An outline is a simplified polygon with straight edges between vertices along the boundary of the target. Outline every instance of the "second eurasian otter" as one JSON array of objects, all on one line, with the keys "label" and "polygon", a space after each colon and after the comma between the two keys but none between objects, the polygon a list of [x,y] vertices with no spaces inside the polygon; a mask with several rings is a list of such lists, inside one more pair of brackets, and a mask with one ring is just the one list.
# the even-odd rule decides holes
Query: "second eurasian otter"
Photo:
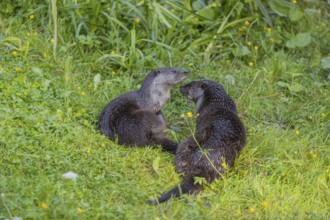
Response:
[{"label": "second eurasian otter", "polygon": [[199,184],[194,184],[194,177],[203,177],[209,183],[216,179],[220,178],[224,171],[224,166],[232,167],[234,164],[235,159],[246,144],[246,132],[242,123],[237,114],[236,106],[234,102],[221,85],[209,80],[202,80],[192,82],[180,87],[180,91],[185,97],[194,101],[196,105],[196,111],[198,114],[196,126],[196,131],[194,135],[185,139],[178,147],[176,154],[176,159],[175,166],[177,171],[183,174],[183,179],[180,185],[172,189],[161,197],[155,200],[149,200],[149,203],[156,204],[164,202],[173,197],[177,197],[185,193],[192,193],[199,192],[203,187]]},{"label": "second eurasian otter", "polygon": [[165,133],[166,127],[164,117],[161,111],[162,108],[170,96],[170,91],[171,87],[184,79],[188,76],[188,72],[173,68],[160,68],[150,71],[144,80],[139,90],[128,92],[121,95],[110,102],[104,109],[99,118],[99,128],[102,133],[107,136],[110,140],[115,141],[117,134],[118,140],[118,144],[123,145],[135,146],[157,145],[157,144],[162,145],[163,149],[170,152],[175,153],[178,144],[167,138]]}]

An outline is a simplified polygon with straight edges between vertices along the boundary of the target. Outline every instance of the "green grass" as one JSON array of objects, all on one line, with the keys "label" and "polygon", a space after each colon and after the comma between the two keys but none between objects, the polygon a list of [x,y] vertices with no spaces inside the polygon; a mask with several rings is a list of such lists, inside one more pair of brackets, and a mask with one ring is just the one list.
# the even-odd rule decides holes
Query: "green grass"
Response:
[{"label": "green grass", "polygon": [[[182,5],[173,1],[142,1],[138,3],[130,1],[103,3],[88,1],[74,5],[71,1],[57,1],[57,8],[52,7],[56,1],[14,1],[4,0],[0,13],[0,219],[19,217],[23,219],[330,219],[330,183],[330,124],[329,61],[330,51],[329,4],[321,1],[278,4],[274,1],[228,1],[214,1],[216,5],[209,1],[187,1]],[[175,172],[173,156],[163,151],[159,147],[129,148],[116,145],[98,132],[96,126],[100,112],[109,101],[124,92],[137,89],[149,70],[164,66],[171,66],[188,70],[190,74],[188,81],[207,78],[221,83],[237,103],[240,115],[248,131],[248,142],[233,168],[226,172],[223,179],[215,181],[198,196],[184,196],[180,199],[173,199],[158,206],[149,206],[146,199],[155,198],[180,182],[180,176]],[[183,119],[179,116],[195,109],[193,103],[184,99],[176,85],[171,92],[171,97],[163,111],[170,127],[181,128],[178,132],[168,129],[171,139],[179,141],[190,135],[188,125],[194,122]],[[78,173],[77,180],[64,179],[61,175],[69,171]]]}]

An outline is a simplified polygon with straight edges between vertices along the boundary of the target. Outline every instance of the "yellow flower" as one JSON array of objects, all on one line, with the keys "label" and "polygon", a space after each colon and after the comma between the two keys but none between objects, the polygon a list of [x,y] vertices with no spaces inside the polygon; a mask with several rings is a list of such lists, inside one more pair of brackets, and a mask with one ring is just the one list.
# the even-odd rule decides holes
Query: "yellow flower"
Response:
[{"label": "yellow flower", "polygon": [[255,212],[255,208],[252,207],[247,210],[251,213],[254,213]]},{"label": "yellow flower", "polygon": [[211,7],[215,8],[216,6],[217,8],[217,5],[214,1],[211,5]]},{"label": "yellow flower", "polygon": [[308,120],[313,120],[313,117],[312,116],[308,116]]},{"label": "yellow flower", "polygon": [[297,1],[296,0],[292,0],[290,1],[294,4],[297,4]]},{"label": "yellow flower", "polygon": [[84,211],[80,208],[77,208],[77,213],[80,214]]},{"label": "yellow flower", "polygon": [[252,42],[250,41],[248,41],[247,44],[248,46],[252,46]]},{"label": "yellow flower", "polygon": [[326,114],[324,113],[321,114],[322,117],[326,117]]},{"label": "yellow flower", "polygon": [[17,50],[16,52],[15,50],[11,52],[13,56],[17,56]]},{"label": "yellow flower", "polygon": [[251,67],[253,67],[254,63],[253,62],[249,62],[248,65]]},{"label": "yellow flower", "polygon": [[193,116],[192,112],[188,112],[187,115],[188,118],[191,118]]},{"label": "yellow flower", "polygon": [[273,32],[272,31],[272,29],[270,28],[266,28],[266,31],[269,33]]},{"label": "yellow flower", "polygon": [[85,96],[87,94],[85,92],[81,92],[81,96]]},{"label": "yellow flower", "polygon": [[243,23],[247,26],[251,25],[249,24],[251,23],[247,20]]},{"label": "yellow flower", "polygon": [[309,152],[312,158],[316,158],[317,156],[316,152],[315,154],[313,150],[309,150],[311,151]]},{"label": "yellow flower", "polygon": [[111,55],[115,55],[115,51],[113,49],[111,52]]},{"label": "yellow flower", "polygon": [[191,63],[189,63],[188,66],[191,67],[194,65]]},{"label": "yellow flower", "polygon": [[295,133],[297,136],[300,135],[300,131],[298,130],[296,130]]},{"label": "yellow flower", "polygon": [[258,46],[254,46],[254,50],[257,51],[258,51]]},{"label": "yellow flower", "polygon": [[261,202],[261,205],[265,207],[266,207],[270,204],[265,200]]},{"label": "yellow flower", "polygon": [[44,202],[41,203],[41,208],[43,209],[47,209],[48,205],[47,207],[47,204]]},{"label": "yellow flower", "polygon": [[79,86],[76,87],[78,88],[76,89],[81,90],[81,87]]},{"label": "yellow flower", "polygon": [[181,113],[180,118],[184,118],[185,116],[186,115],[182,114]]},{"label": "yellow flower", "polygon": [[140,18],[136,18],[134,19],[135,23],[140,23],[141,21],[141,19]]},{"label": "yellow flower", "polygon": [[36,17],[34,15],[30,15],[29,18],[31,20],[32,20]]},{"label": "yellow flower", "polygon": [[52,44],[54,45],[55,43],[55,39],[53,38],[52,37],[50,41],[51,43]]},{"label": "yellow flower", "polygon": [[116,73],[113,69],[112,71],[111,74],[112,72],[112,76],[113,78],[116,74]]},{"label": "yellow flower", "polygon": [[15,67],[15,71],[20,72],[21,70],[21,68],[19,67]]},{"label": "yellow flower", "polygon": [[227,167],[227,164],[224,160],[222,163],[223,164],[221,164],[224,169],[228,168]]},{"label": "yellow flower", "polygon": [[26,34],[29,38],[30,34],[28,31]]}]

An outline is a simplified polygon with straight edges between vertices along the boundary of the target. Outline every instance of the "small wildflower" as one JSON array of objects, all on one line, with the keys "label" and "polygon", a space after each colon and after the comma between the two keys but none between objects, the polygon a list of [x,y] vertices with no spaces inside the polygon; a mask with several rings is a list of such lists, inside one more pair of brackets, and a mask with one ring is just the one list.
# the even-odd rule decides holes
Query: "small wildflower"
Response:
[{"label": "small wildflower", "polygon": [[255,212],[255,208],[252,207],[248,209],[249,213],[254,213]]},{"label": "small wildflower", "polygon": [[189,63],[188,66],[191,67],[194,65],[191,63]]},{"label": "small wildflower", "polygon": [[29,18],[31,20],[32,20],[36,17],[34,15],[30,15]]},{"label": "small wildflower", "polygon": [[217,5],[214,1],[211,5],[211,7],[215,8],[216,6],[217,8]]},{"label": "small wildflower", "polygon": [[113,49],[111,52],[111,55],[115,55],[115,51]]},{"label": "small wildflower", "polygon": [[116,73],[113,69],[111,73],[112,75],[113,78],[116,74]]},{"label": "small wildflower", "polygon": [[317,156],[317,154],[312,150],[310,150],[309,154],[310,154],[312,158],[316,158]]},{"label": "small wildflower", "polygon": [[81,96],[85,96],[87,94],[85,92],[81,92]]},{"label": "small wildflower", "polygon": [[197,112],[196,117],[199,117],[200,114],[198,113]]},{"label": "small wildflower", "polygon": [[221,164],[221,165],[225,170],[227,168],[227,164],[224,160]]},{"label": "small wildflower", "polygon": [[247,26],[251,25],[249,24],[251,23],[247,20],[243,23]]},{"label": "small wildflower", "polygon": [[182,114],[181,113],[180,118],[184,118],[185,116],[186,115]]},{"label": "small wildflower", "polygon": [[15,67],[15,71],[18,72],[22,71],[21,70],[21,68],[19,67]]},{"label": "small wildflower", "polygon": [[76,87],[78,88],[76,89],[81,90],[81,87],[79,86]]},{"label": "small wildflower", "polygon": [[86,151],[89,155],[91,153],[91,149],[89,148],[87,148]]},{"label": "small wildflower", "polygon": [[77,208],[77,213],[80,214],[84,211],[80,208]]},{"label": "small wildflower", "polygon": [[266,207],[270,204],[265,200],[261,202],[261,205],[265,207]]},{"label": "small wildflower", "polygon": [[296,130],[295,133],[295,135],[299,136],[300,135],[300,131],[298,130]]},{"label": "small wildflower", "polygon": [[272,31],[272,29],[270,28],[266,28],[266,31],[269,33],[273,32]]},{"label": "small wildflower", "polygon": [[326,114],[324,113],[321,114],[322,117],[326,117]]},{"label": "small wildflower", "polygon": [[248,41],[247,44],[248,46],[252,46],[252,42],[250,41]]},{"label": "small wildflower", "polygon": [[11,52],[13,56],[17,56],[17,50],[16,52],[15,50]]},{"label": "small wildflower", "polygon": [[192,112],[188,112],[187,115],[188,118],[191,118],[193,116]]},{"label": "small wildflower", "polygon": [[308,116],[308,120],[313,120],[313,117],[312,116]]},{"label": "small wildflower", "polygon": [[134,21],[136,23],[140,23],[141,21],[141,19],[139,18],[135,18]]},{"label": "small wildflower", "polygon": [[27,31],[26,36],[28,36],[29,38],[30,34],[29,31],[28,33]]},{"label": "small wildflower", "polygon": [[41,208],[43,209],[47,209],[48,205],[47,207],[47,204],[44,202],[41,203]]},{"label": "small wildflower", "polygon": [[294,4],[297,4],[297,1],[296,0],[292,0],[290,1]]},{"label": "small wildflower", "polygon": [[252,62],[250,62],[248,63],[249,67],[253,67],[254,63]]},{"label": "small wildflower", "polygon": [[51,43],[52,44],[54,45],[55,43],[55,39],[53,38],[52,37],[50,41]]},{"label": "small wildflower", "polygon": [[254,50],[257,51],[258,51],[258,46],[254,46]]}]

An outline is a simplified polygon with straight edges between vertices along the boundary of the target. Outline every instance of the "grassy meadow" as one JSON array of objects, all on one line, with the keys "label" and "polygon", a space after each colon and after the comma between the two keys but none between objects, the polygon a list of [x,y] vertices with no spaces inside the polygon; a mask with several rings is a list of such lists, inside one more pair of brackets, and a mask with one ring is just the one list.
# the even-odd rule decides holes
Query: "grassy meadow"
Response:
[{"label": "grassy meadow", "polygon": [[[281,1],[247,0],[233,1],[213,0],[158,1],[148,0],[99,1],[81,0],[1,0],[0,13],[0,219],[254,219],[330,219],[330,26],[330,1],[313,0]],[[237,104],[239,114],[247,129],[247,144],[234,166],[225,173],[224,178],[211,183],[197,196],[186,195],[157,206],[146,204],[147,199],[155,198],[179,183],[181,177],[175,172],[173,155],[162,151],[160,147],[130,148],[117,145],[99,133],[96,127],[100,112],[109,101],[122,93],[137,89],[150,69],[167,66],[185,69],[191,74],[181,85],[192,80],[210,79],[221,83]],[[170,138],[179,142],[192,133],[196,114],[193,103],[183,98],[177,85],[171,91],[171,98],[162,110],[169,126],[168,134]],[[67,179],[61,175],[71,171],[79,176],[75,179]]]}]

